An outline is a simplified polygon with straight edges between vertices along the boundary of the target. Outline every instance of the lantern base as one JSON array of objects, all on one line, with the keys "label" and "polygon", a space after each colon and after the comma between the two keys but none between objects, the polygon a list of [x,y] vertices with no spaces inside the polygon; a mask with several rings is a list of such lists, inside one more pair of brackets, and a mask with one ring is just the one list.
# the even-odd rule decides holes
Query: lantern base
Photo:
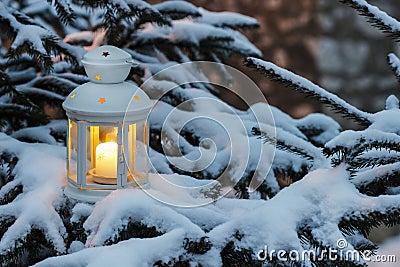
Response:
[{"label": "lantern base", "polygon": [[83,190],[79,189],[72,185],[68,183],[65,188],[64,190],[64,194],[68,197],[79,201],[93,203],[100,201],[108,195],[115,190]]},{"label": "lantern base", "polygon": [[87,172],[93,177],[93,181],[100,184],[112,185],[116,185],[117,183],[117,179],[116,177],[112,177],[102,176],[96,174],[95,169],[92,169]]}]

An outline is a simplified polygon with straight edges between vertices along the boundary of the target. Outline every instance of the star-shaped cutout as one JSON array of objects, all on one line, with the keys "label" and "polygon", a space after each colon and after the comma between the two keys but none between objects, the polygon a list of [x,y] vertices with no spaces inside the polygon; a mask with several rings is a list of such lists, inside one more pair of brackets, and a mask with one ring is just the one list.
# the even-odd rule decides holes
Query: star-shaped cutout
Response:
[{"label": "star-shaped cutout", "polygon": [[107,100],[103,97],[99,99],[98,102],[102,104],[104,104],[106,101]]},{"label": "star-shaped cutout", "polygon": [[100,153],[98,154],[96,159],[98,160],[96,161],[101,161],[105,159],[104,153]]},{"label": "star-shaped cutout", "polygon": [[71,95],[70,98],[73,99],[77,96],[76,95],[75,93]]},{"label": "star-shaped cutout", "polygon": [[139,96],[134,96],[134,98],[136,101],[140,101],[141,100]]},{"label": "star-shaped cutout", "polygon": [[110,55],[110,53],[106,51],[102,53],[102,56],[106,57]]},{"label": "star-shaped cutout", "polygon": [[100,75],[99,74],[95,76],[95,79],[100,81],[102,79]]}]

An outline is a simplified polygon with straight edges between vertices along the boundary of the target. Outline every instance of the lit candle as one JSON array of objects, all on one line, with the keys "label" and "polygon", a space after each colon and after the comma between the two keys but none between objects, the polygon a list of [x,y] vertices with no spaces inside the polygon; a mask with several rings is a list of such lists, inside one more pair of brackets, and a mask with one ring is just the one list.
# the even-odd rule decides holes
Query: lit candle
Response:
[{"label": "lit candle", "polygon": [[113,142],[105,142],[107,143],[102,143],[97,146],[96,149],[96,175],[104,177],[116,178],[117,176],[117,165],[118,147],[117,143]]}]

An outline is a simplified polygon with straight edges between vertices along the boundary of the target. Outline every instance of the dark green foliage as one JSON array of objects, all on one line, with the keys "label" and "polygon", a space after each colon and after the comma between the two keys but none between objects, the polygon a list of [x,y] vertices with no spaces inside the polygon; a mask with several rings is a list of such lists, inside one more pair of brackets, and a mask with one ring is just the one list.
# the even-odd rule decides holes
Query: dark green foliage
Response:
[{"label": "dark green foliage", "polygon": [[186,238],[185,237],[183,246],[186,251],[191,254],[195,254],[202,255],[209,251],[211,249],[212,245],[208,238],[209,237],[203,237],[198,240],[199,241],[193,240],[188,239],[190,238]]},{"label": "dark green foliage", "polygon": [[18,158],[15,156],[7,152],[3,152],[0,156],[0,167],[4,171],[0,172],[1,183],[0,184],[0,188],[10,181],[14,180],[14,176],[13,171],[15,167],[18,162]]},{"label": "dark green foliage", "polygon": [[377,196],[381,195],[388,194],[388,189],[400,186],[400,170],[396,170],[394,171],[376,175],[373,180],[368,181],[368,182],[363,184],[357,185],[358,190],[362,193],[371,196]]},{"label": "dark green foliage", "polygon": [[4,217],[6,218],[1,218],[0,223],[0,241],[1,239],[10,226],[12,226],[16,220],[16,218],[12,217]]},{"label": "dark green foliage", "polygon": [[[10,182],[14,180],[14,175],[13,171],[15,167],[18,162],[18,158],[11,154],[6,152],[3,152],[0,156],[0,189],[4,186]],[[13,188],[9,189],[1,198],[0,196],[0,205],[4,205],[12,202],[17,196],[23,192],[23,186],[20,184],[16,184]]]},{"label": "dark green foliage", "polygon": [[17,185],[13,188],[9,190],[8,191],[4,196],[0,198],[0,205],[5,205],[9,203],[10,203],[15,200],[17,196],[21,194],[23,191],[23,186],[19,184],[20,185]]},{"label": "dark green foliage", "polygon": [[61,1],[57,0],[46,0],[54,6],[57,13],[59,15],[60,21],[66,24],[71,24],[75,20],[76,16],[74,13],[72,8],[68,2]]},{"label": "dark green foliage", "polygon": [[254,258],[254,253],[252,249],[241,249],[235,248],[234,242],[230,241],[221,251],[221,255],[222,261],[224,267],[236,267],[249,266],[260,267],[262,266],[262,262]]},{"label": "dark green foliage", "polygon": [[116,237],[110,238],[109,240],[105,241],[105,245],[110,245],[115,244],[121,241],[126,240],[133,238],[153,238],[155,237],[160,236],[165,233],[163,233],[157,230],[156,227],[146,225],[140,222],[135,221],[131,218],[129,218],[129,221],[127,225],[123,226],[123,228],[118,231],[118,236]]},{"label": "dark green foliage", "polygon": [[86,221],[87,217],[83,217],[77,222],[71,222],[72,212],[73,207],[76,203],[67,198],[66,197],[62,204],[57,211],[61,218],[66,229],[67,233],[67,238],[65,239],[65,243],[67,248],[70,247],[71,243],[74,241],[79,241],[83,243],[83,244],[86,243],[87,235],[87,234],[83,226],[84,222]]},{"label": "dark green foliage", "polygon": [[8,133],[12,131],[18,130],[27,126],[35,126],[47,123],[48,121],[42,110],[25,95],[19,92],[15,87],[9,77],[6,73],[0,70],[0,96],[7,96],[9,99],[8,103],[0,103],[0,127],[3,127],[2,131]]},{"label": "dark green foliage", "polygon": [[357,211],[354,211],[349,214],[345,215],[342,220],[339,224],[339,227],[343,232],[351,234],[357,231],[367,237],[371,230],[381,225],[385,226],[390,227],[400,224],[400,208],[391,208],[385,211],[377,211],[371,210],[370,212],[361,214]]},{"label": "dark green foliage", "polygon": [[257,128],[253,128],[252,131],[253,135],[257,136],[262,139],[263,139],[264,143],[269,143],[276,146],[278,149],[301,156],[309,160],[314,160],[316,155],[312,155],[307,151],[298,145],[300,145],[301,144],[291,142],[291,141],[280,137],[279,134],[276,138],[272,137],[265,132]]},{"label": "dark green foliage", "polygon": [[183,257],[178,258],[180,259],[175,259],[171,260],[167,263],[160,261],[155,262],[153,265],[153,266],[158,267],[193,267],[193,266],[197,267],[201,267],[203,266],[199,263],[196,264],[198,265],[193,265],[193,263],[188,260],[183,259]]},{"label": "dark green foliage", "polygon": [[28,235],[23,239],[22,238],[15,241],[15,247],[11,250],[4,254],[0,254],[0,261],[1,267],[16,267],[29,266],[34,264],[46,258],[58,255],[52,243],[46,237],[42,230],[36,228],[32,228]]}]

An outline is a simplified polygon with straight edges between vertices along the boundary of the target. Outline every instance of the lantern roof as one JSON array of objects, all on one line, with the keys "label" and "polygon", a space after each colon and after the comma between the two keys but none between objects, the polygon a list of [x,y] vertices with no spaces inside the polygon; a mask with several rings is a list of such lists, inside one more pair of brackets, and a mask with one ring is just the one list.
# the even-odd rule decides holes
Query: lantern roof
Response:
[{"label": "lantern roof", "polygon": [[79,120],[83,120],[91,122],[121,122],[125,120],[128,121],[133,122],[146,119],[149,112],[152,107],[152,102],[145,92],[133,83],[129,82],[110,84],[101,84],[89,82],[78,87],[72,91],[63,103],[63,107],[66,111],[69,118]]},{"label": "lantern roof", "polygon": [[125,120],[132,122],[147,119],[147,116],[152,106],[152,102],[143,90],[131,82],[124,82],[130,71],[132,63],[132,58],[130,54],[116,47],[105,45],[86,53],[82,61],[90,81],[78,87],[72,91],[63,103],[63,107],[66,111],[67,115],[70,119],[82,120],[90,122],[121,122]]}]

